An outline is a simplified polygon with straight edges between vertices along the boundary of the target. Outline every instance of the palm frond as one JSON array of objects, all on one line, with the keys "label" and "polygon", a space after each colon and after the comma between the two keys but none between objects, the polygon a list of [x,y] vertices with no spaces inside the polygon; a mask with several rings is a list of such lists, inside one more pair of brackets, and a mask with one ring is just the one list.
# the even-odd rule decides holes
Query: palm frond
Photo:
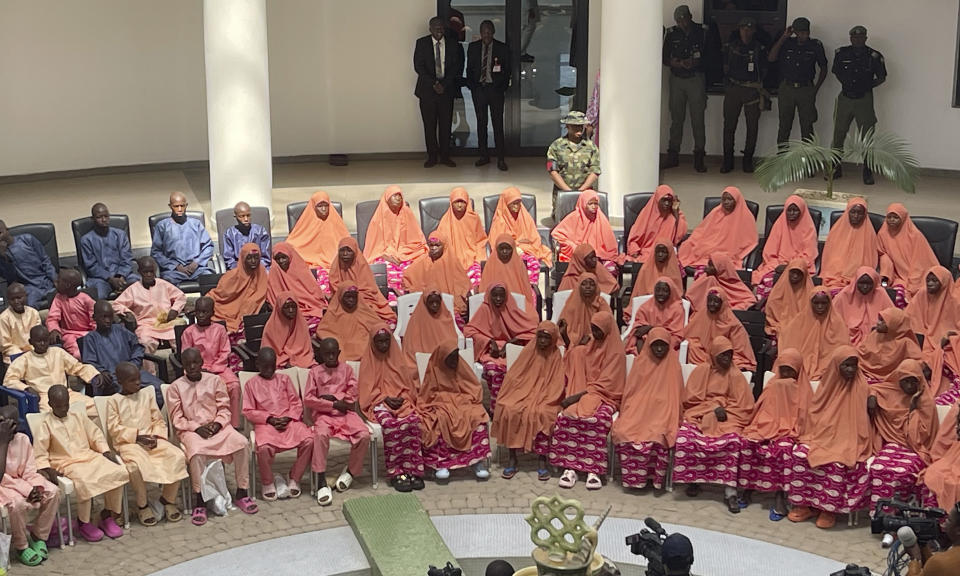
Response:
[{"label": "palm frond", "polygon": [[834,166],[839,162],[840,156],[838,151],[823,145],[815,138],[805,141],[793,140],[780,147],[775,155],[769,156],[757,167],[755,177],[761,187],[767,191],[774,191],[792,182],[798,182],[817,174],[832,171]]},{"label": "palm frond", "polygon": [[874,172],[893,182],[901,189],[909,193],[915,193],[919,165],[909,148],[909,143],[895,134],[883,132],[875,132],[873,128],[862,134],[856,130],[847,140],[843,156],[846,161],[862,162]]}]

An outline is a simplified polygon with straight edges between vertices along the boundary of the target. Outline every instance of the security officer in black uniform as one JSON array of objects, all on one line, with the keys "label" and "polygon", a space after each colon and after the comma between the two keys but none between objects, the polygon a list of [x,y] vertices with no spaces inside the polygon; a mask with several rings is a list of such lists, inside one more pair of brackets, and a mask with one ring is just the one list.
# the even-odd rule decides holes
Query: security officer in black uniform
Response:
[{"label": "security officer in black uniform", "polygon": [[[842,86],[841,92],[837,99],[832,147],[841,151],[851,123],[855,118],[859,129],[863,133],[874,127],[877,122],[874,106],[873,89],[883,83],[887,77],[884,59],[880,52],[866,46],[867,30],[862,26],[855,26],[850,31],[851,44],[837,49],[832,69]],[[863,167],[863,184],[874,185],[874,176],[865,163]],[[833,178],[842,177],[842,168],[838,165]]]},{"label": "security officer in black uniform", "polygon": [[753,157],[756,146],[763,94],[762,83],[768,62],[766,50],[755,38],[756,21],[752,18],[746,17],[739,22],[739,34],[726,47],[724,57],[725,89],[723,108],[723,161],[720,173],[729,173],[734,167],[734,142],[741,109],[744,113],[746,126],[746,138],[743,153],[743,171],[749,173],[754,171]]},{"label": "security officer in black uniform", "polygon": [[662,53],[663,64],[670,68],[669,87],[669,106],[671,117],[670,135],[666,160],[661,164],[661,168],[671,168],[679,165],[679,150],[681,145],[687,106],[689,107],[694,141],[694,167],[697,172],[707,172],[704,161],[705,151],[705,131],[704,114],[707,100],[703,64],[702,60],[705,46],[705,30],[700,24],[692,22],[692,16],[688,5],[679,5],[674,12],[675,25],[667,31],[664,41]]},{"label": "security officer in black uniform", "polygon": [[777,141],[779,145],[789,140],[793,125],[795,109],[798,113],[802,140],[810,140],[813,136],[813,125],[819,117],[816,107],[816,96],[827,75],[827,60],[822,43],[818,40],[810,37],[810,22],[807,18],[798,17],[773,46],[768,56],[768,62],[780,61],[781,82],[778,93],[779,127]]}]

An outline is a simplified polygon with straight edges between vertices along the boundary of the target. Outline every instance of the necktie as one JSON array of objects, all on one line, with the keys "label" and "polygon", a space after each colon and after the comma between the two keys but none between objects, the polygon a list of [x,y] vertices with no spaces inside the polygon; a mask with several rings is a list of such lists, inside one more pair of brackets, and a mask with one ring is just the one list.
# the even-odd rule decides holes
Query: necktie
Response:
[{"label": "necktie", "polygon": [[435,45],[435,73],[438,80],[443,78],[443,64],[441,54],[440,42],[436,40]]},{"label": "necktie", "polygon": [[484,45],[483,51],[482,66],[482,83],[491,83],[492,79],[490,75],[489,64],[489,59],[490,45]]}]

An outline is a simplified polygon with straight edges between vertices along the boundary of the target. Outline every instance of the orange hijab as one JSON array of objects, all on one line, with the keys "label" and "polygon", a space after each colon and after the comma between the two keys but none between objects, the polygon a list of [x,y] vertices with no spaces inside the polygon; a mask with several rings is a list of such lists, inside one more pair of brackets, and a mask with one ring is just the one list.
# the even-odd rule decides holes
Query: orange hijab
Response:
[{"label": "orange hijab", "polygon": [[[376,421],[373,408],[383,403],[387,397],[401,398],[403,402],[401,407],[393,413],[397,418],[404,418],[415,410],[416,396],[416,367],[410,364],[385,324],[381,326],[370,334],[369,345],[365,350],[361,358],[358,376],[359,400],[360,409],[369,421]],[[389,336],[389,347],[386,353],[379,352],[375,347],[373,341],[374,337],[382,333]]]},{"label": "orange hijab", "polygon": [[488,422],[488,415],[482,403],[482,388],[471,367],[459,355],[457,366],[453,371],[443,362],[447,356],[458,350],[456,340],[449,340],[437,346],[431,354],[417,400],[417,411],[419,415],[423,446],[429,448],[435,445],[441,437],[451,450],[463,452],[470,449],[473,431],[479,426]]},{"label": "orange hijab", "polygon": [[576,286],[579,276],[583,273],[588,271],[596,275],[600,291],[609,294],[615,294],[620,285],[610,272],[602,265],[598,263],[593,269],[588,269],[585,263],[585,259],[588,254],[595,251],[592,245],[585,243],[579,245],[573,252],[569,265],[557,290],[565,290],[572,289]]},{"label": "orange hijab", "polygon": [[607,216],[598,208],[596,213],[592,217],[587,210],[587,205],[590,201],[599,199],[598,194],[592,190],[587,190],[580,193],[575,210],[566,216],[552,231],[551,236],[557,241],[560,261],[569,261],[576,246],[586,243],[592,246],[601,260],[618,262],[622,261],[618,248],[618,244]]},{"label": "orange hijab", "polygon": [[[659,238],[650,250],[650,255],[636,274],[630,297],[631,299],[638,296],[651,294],[658,278],[665,276],[672,279],[678,287],[683,287],[684,283],[681,274],[681,269],[674,246],[667,239]],[[656,247],[662,245],[667,249],[668,257],[664,263],[657,262],[654,256]]]},{"label": "orange hijab", "polygon": [[225,321],[228,331],[235,332],[240,328],[244,316],[258,314],[266,298],[267,292],[267,273],[261,262],[253,273],[247,270],[244,263],[247,256],[253,253],[260,257],[260,247],[252,242],[242,245],[237,267],[225,273],[220,279],[216,287],[207,294],[215,303],[213,319]]},{"label": "orange hijab", "polygon": [[[331,293],[336,293],[341,285],[345,287],[356,286],[361,297],[388,325],[396,322],[396,315],[377,285],[363,252],[360,251],[357,241],[348,235],[339,241],[337,250],[338,256],[333,262],[329,271],[329,284]],[[348,248],[356,255],[350,267],[345,267],[339,257],[339,251],[344,247]]]},{"label": "orange hijab", "polygon": [[572,292],[565,304],[559,318],[559,322],[565,322],[568,336],[572,345],[576,346],[584,336],[589,336],[591,332],[590,325],[592,316],[601,311],[611,312],[610,307],[602,296],[598,285],[598,289],[591,301],[587,301],[581,296],[580,285],[589,278],[596,282],[596,275],[586,272],[581,275],[576,288]]},{"label": "orange hijab", "polygon": [[467,299],[471,286],[465,269],[450,248],[450,244],[446,236],[437,229],[428,236],[432,240],[438,240],[443,247],[443,253],[437,260],[433,260],[429,254],[425,257],[416,259],[405,271],[403,277],[403,287],[408,292],[422,292],[429,286],[440,291],[454,296],[454,303],[457,313],[462,315],[467,312]]},{"label": "orange hijab", "polygon": [[960,403],[956,403],[950,409],[939,431],[931,453],[933,463],[920,473],[920,479],[936,496],[938,502],[945,506],[960,500],[960,485],[956,480],[960,475],[960,441],[957,434],[957,420],[960,409]]},{"label": "orange hijab", "polygon": [[742,261],[757,245],[758,237],[755,218],[747,206],[739,189],[727,186],[723,191],[730,194],[737,202],[732,212],[728,214],[724,211],[722,204],[715,207],[694,230],[690,236],[680,245],[678,254],[680,262],[685,266],[695,266],[705,265],[710,256],[719,251],[727,252],[738,261]]},{"label": "orange hijab", "polygon": [[[521,192],[516,187],[509,187],[502,191],[491,224],[488,239],[494,239],[499,244],[501,235],[506,234],[510,236],[521,251],[547,263],[548,266],[552,264],[552,250],[542,244],[536,223],[530,215],[522,206],[515,216],[510,210],[508,205],[521,200]],[[496,245],[491,243],[491,252],[495,253]]]},{"label": "orange hijab", "polygon": [[[664,283],[670,288],[670,295],[664,303],[660,304],[654,296],[641,305],[637,311],[634,324],[634,328],[642,326],[651,326],[665,329],[670,336],[668,341],[672,348],[677,348],[682,340],[684,332],[684,318],[685,314],[679,288],[670,278],[660,277],[656,283]],[[634,332],[630,332],[625,342],[625,346],[627,354],[637,354],[638,340]],[[650,342],[649,333],[642,340]]]},{"label": "orange hijab", "polygon": [[[960,325],[960,303],[954,293],[954,287],[952,275],[946,268],[938,265],[930,268],[923,275],[924,286],[918,291],[905,310],[914,333],[924,334],[932,345],[936,345],[943,336],[950,330],[956,331]],[[935,275],[941,285],[940,291],[934,294],[928,293],[925,285],[926,279],[929,274]]]},{"label": "orange hijab", "polygon": [[[766,301],[765,311],[766,323],[766,332],[772,336],[777,336],[785,325],[787,324],[807,307],[810,295],[814,288],[808,269],[807,262],[800,257],[790,262],[774,285]],[[793,270],[797,270],[803,273],[804,279],[796,286],[790,284],[789,273]]]},{"label": "orange hijab", "polygon": [[293,292],[288,291],[280,294],[272,313],[264,327],[261,347],[272,347],[277,354],[277,367],[284,367],[288,364],[295,367],[308,368],[316,364],[312,343],[307,324],[298,306],[294,320],[288,319],[282,312],[282,307],[288,302],[298,303]]},{"label": "orange hijab", "polygon": [[[803,366],[803,356],[799,351],[793,348],[781,350],[773,369],[774,377],[767,383],[759,399],[752,419],[742,432],[743,437],[756,442],[769,441],[783,438],[796,439],[800,435],[812,395],[812,388]],[[798,374],[797,378],[781,378],[779,371],[781,365],[793,368]]]},{"label": "orange hijab", "polygon": [[436,314],[432,314],[427,306],[427,299],[432,293],[441,294],[434,288],[423,290],[419,301],[410,318],[405,332],[403,336],[403,351],[408,360],[415,365],[416,359],[415,353],[431,353],[437,345],[447,340],[457,340],[458,336],[455,324],[448,308],[442,303]]},{"label": "orange hijab", "polygon": [[540,351],[537,346],[537,339],[533,338],[526,344],[506,374],[497,401],[490,434],[507,447],[532,451],[536,437],[540,433],[550,436],[557,416],[561,410],[565,382],[562,355],[559,348],[560,336],[556,324],[545,320],[537,326],[536,333],[544,332],[550,336],[551,342],[545,351]]},{"label": "orange hijab", "polygon": [[[517,251],[517,246],[512,236],[508,234],[500,234],[496,239],[491,256],[487,261],[482,272],[479,290],[485,293],[490,287],[496,284],[503,284],[510,292],[524,295],[527,301],[526,310],[536,310],[536,303],[526,266]],[[497,253],[497,247],[503,244],[508,244],[511,248],[511,259],[505,263],[501,261]]]},{"label": "orange hijab", "polygon": [[[730,309],[725,292],[714,290],[707,293],[700,303],[700,308],[692,314],[690,321],[684,332],[684,337],[689,343],[687,364],[701,364],[710,363],[712,357],[708,351],[711,342],[718,336],[723,336],[732,342],[734,351],[734,365],[741,370],[755,370],[757,362],[746,330]],[[718,295],[722,302],[720,310],[714,315],[708,311],[706,300],[710,293]]]},{"label": "orange hijab", "polygon": [[389,200],[395,195],[400,195],[403,199],[403,193],[399,186],[391,185],[386,188],[369,224],[366,235],[364,251],[364,256],[371,261],[384,256],[392,257],[402,262],[412,261],[427,253],[427,249],[423,233],[412,210],[401,199],[401,206],[398,213],[394,213],[389,204]]},{"label": "orange hijab", "polygon": [[795,348],[804,356],[804,366],[810,379],[817,380],[827,370],[832,353],[837,347],[849,345],[849,331],[831,302],[826,313],[822,317],[814,314],[811,300],[819,294],[825,294],[829,300],[829,293],[824,287],[816,287],[809,295],[805,308],[789,322],[784,327],[780,332],[778,345],[780,349]]},{"label": "orange hijab", "polygon": [[[936,439],[939,428],[939,423],[934,396],[926,384],[921,364],[918,360],[907,359],[883,381],[870,387],[871,393],[876,396],[878,409],[875,423],[880,443],[893,443],[912,450],[929,465],[932,461],[930,452]],[[913,376],[918,382],[917,394],[915,408],[911,410],[912,397],[906,395],[899,385],[900,380]]]},{"label": "orange hijab", "polygon": [[[886,291],[880,284],[880,275],[873,269],[865,266],[858,269],[853,280],[833,298],[833,307],[839,316],[843,319],[849,330],[850,343],[855,346],[861,342],[875,325],[880,312],[894,305]],[[861,294],[857,287],[858,280],[865,275],[869,277],[874,281],[874,289],[866,295]]]},{"label": "orange hijab", "polygon": [[901,285],[905,287],[908,298],[912,298],[924,285],[925,271],[939,264],[928,241],[909,217],[907,209],[901,203],[891,203],[886,214],[895,213],[902,219],[902,225],[896,233],[892,233],[885,220],[877,235],[879,244],[879,267],[881,276],[887,278],[890,286]]},{"label": "orange hijab", "polygon": [[[487,243],[487,236],[480,218],[471,206],[469,195],[464,187],[455,187],[450,194],[450,202],[451,206],[442,217],[436,230],[446,238],[445,247],[445,252],[450,252],[465,270],[477,262],[486,260],[485,244]],[[457,201],[463,201],[468,206],[462,218],[458,219],[453,212],[452,204]]]},{"label": "orange hijab", "polygon": [[[824,286],[830,289],[842,288],[855,281],[854,273],[861,266],[876,268],[879,256],[879,244],[877,236],[869,217],[866,201],[862,198],[853,198],[848,201],[844,214],[834,223],[829,232],[822,253],[820,274]],[[849,222],[849,212],[853,206],[862,206],[865,213],[864,221],[855,229]]]},{"label": "orange hijab", "polygon": [[367,305],[358,290],[358,300],[356,309],[351,313],[343,307],[342,300],[346,293],[357,288],[352,286],[342,286],[335,292],[328,309],[314,331],[317,339],[329,337],[336,338],[340,344],[341,354],[341,361],[355,361],[360,359],[369,346],[369,337],[382,325],[383,320]]},{"label": "orange hijab", "polygon": [[538,320],[532,311],[528,312],[520,309],[508,291],[503,305],[498,309],[492,302],[492,290],[498,287],[506,288],[501,284],[496,284],[486,290],[483,302],[473,317],[463,329],[464,336],[473,339],[475,357],[476,361],[489,360],[489,347],[491,341],[496,341],[499,348],[512,340],[518,340],[520,344],[525,344],[535,337]]},{"label": "orange hijab", "polygon": [[594,313],[589,322],[600,329],[606,335],[601,342],[591,338],[587,344],[582,346],[572,346],[565,357],[566,371],[566,397],[582,392],[586,393],[575,403],[562,411],[569,416],[580,418],[587,418],[595,415],[598,408],[604,404],[618,408],[624,388],[626,372],[626,360],[622,341],[617,332],[616,322],[609,309]]},{"label": "orange hijab", "polygon": [[652,442],[670,448],[674,447],[681,420],[681,402],[684,386],[679,358],[673,346],[669,346],[667,355],[661,359],[656,358],[651,351],[651,343],[661,341],[670,344],[671,335],[661,327],[652,329],[647,335],[647,343],[637,356],[626,379],[619,417],[613,424],[612,433],[614,444]]},{"label": "orange hijab", "polygon": [[664,197],[670,198],[672,204],[676,201],[676,197],[671,187],[666,185],[660,185],[656,189],[654,194],[641,211],[629,232],[626,253],[628,258],[644,263],[652,256],[655,242],[666,241],[671,248],[675,247],[685,235],[687,230],[687,222],[683,213],[679,211],[679,220],[672,212],[663,217],[658,205]]},{"label": "orange hijab", "polygon": [[[342,238],[349,237],[349,233],[339,213],[333,208],[329,195],[321,190],[314,193],[286,240],[300,255],[310,267],[320,267],[328,270],[331,264],[337,257],[336,251],[332,249]],[[327,219],[321,220],[316,214],[315,207],[322,202],[330,206]]]},{"label": "orange hijab", "polygon": [[275,308],[279,294],[288,291],[293,292],[305,317],[321,318],[327,307],[326,299],[322,296],[315,277],[311,273],[306,263],[292,245],[286,242],[280,242],[273,247],[274,262],[277,254],[282,254],[289,258],[288,270],[284,271],[279,265],[273,266],[268,276],[267,285],[267,300]]},{"label": "orange hijab", "polygon": [[[750,385],[740,370],[733,364],[724,370],[716,363],[716,357],[724,352],[733,350],[733,345],[726,337],[719,336],[710,341],[710,361],[698,365],[691,374],[686,384],[683,400],[683,420],[697,425],[704,436],[717,437],[732,433],[740,433],[751,420],[755,404]],[[720,423],[715,414],[716,407],[723,407],[727,413],[727,420]]]},{"label": "orange hijab", "polygon": [[687,297],[696,308],[701,302],[705,302],[706,294],[712,290],[718,290],[724,292],[732,309],[739,310],[745,310],[757,303],[756,297],[747,285],[742,281],[737,273],[739,262],[735,263],[725,252],[717,252],[709,256],[708,263],[712,262],[716,271],[715,276],[705,274],[696,280],[687,290]]},{"label": "orange hijab", "polygon": [[895,307],[891,307],[880,312],[879,316],[887,326],[887,333],[881,333],[876,330],[872,330],[857,347],[860,360],[860,367],[866,378],[874,380],[884,380],[903,362],[909,359],[922,361],[922,353],[916,337],[910,327],[907,315],[901,310]]},{"label": "orange hijab", "polygon": [[856,357],[856,350],[848,345],[842,345],[833,350],[818,388],[812,397],[800,441],[809,446],[808,463],[812,468],[831,463],[837,463],[849,468],[866,461],[874,452],[874,429],[867,411],[869,388],[862,372],[858,369],[852,380],[846,380],[840,373],[840,364],[848,358]]},{"label": "orange hijab", "polygon": [[[766,240],[762,254],[762,263],[759,268],[753,271],[752,279],[754,284],[758,284],[762,278],[778,266],[799,258],[804,259],[808,264],[810,274],[816,273],[815,261],[819,254],[818,239],[818,233],[804,199],[796,195],[791,195],[786,200],[783,211],[774,223]],[[796,206],[800,211],[800,217],[792,223],[787,221],[786,212],[790,206]]]}]

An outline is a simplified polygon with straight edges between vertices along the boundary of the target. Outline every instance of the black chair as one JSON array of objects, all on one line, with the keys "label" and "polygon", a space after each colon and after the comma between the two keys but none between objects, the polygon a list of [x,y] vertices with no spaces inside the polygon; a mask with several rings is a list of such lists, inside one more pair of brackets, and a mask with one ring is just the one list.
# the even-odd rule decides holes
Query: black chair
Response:
[{"label": "black chair", "polygon": [[[182,344],[182,337],[184,332],[193,322],[192,317],[187,320],[191,323],[174,326],[175,338],[175,349],[170,353],[169,360],[173,370],[173,378],[176,379],[183,376],[183,371],[181,355],[183,349]],[[226,327],[225,321],[219,320],[213,321]],[[233,350],[239,354],[238,347],[234,346]]]},{"label": "black chair", "polygon": [[[83,258],[83,254],[81,246],[81,240],[83,236],[92,231],[94,227],[94,223],[92,217],[84,217],[71,221],[71,228],[76,251],[78,266],[84,282],[86,282],[86,269],[87,265]],[[120,214],[110,214],[109,226],[120,230],[125,233],[129,243],[130,239],[130,233],[129,216]]]},{"label": "black chair", "polygon": [[254,315],[243,316],[244,337],[246,341],[233,348],[242,359],[244,371],[257,371],[256,366],[256,357],[260,348],[265,324],[269,320],[271,313],[267,312]]},{"label": "black chair", "polygon": [[625,195],[623,199],[623,216],[624,214],[623,238],[621,244],[621,252],[626,252],[627,243],[629,239],[629,234],[639,215],[653,196],[653,193],[636,193]]},{"label": "black chair", "polygon": [[[575,209],[581,193],[580,191],[559,191],[557,194],[556,207],[556,221],[555,225],[561,221]],[[607,193],[597,191],[600,209],[604,214],[609,214]]]},{"label": "black chair", "polygon": [[[705,217],[715,208],[721,204],[722,197],[719,196],[715,197],[706,197],[704,200],[703,216]],[[745,202],[748,208],[754,216],[756,220],[759,213],[759,203],[750,200],[744,199]]]},{"label": "black chair", "polygon": [[[236,224],[232,208],[218,210],[215,214],[215,218],[218,234],[218,244],[221,257],[223,256],[224,250],[224,236],[227,229]],[[272,239],[271,221],[270,208],[258,206],[250,206],[251,214],[251,222],[262,225]]]},{"label": "black chair", "polygon": [[770,352],[771,342],[765,331],[765,315],[762,311],[752,310],[734,310],[735,315],[747,331],[757,363],[753,378],[753,389],[755,398],[759,398],[763,388],[763,381],[764,373],[772,367]]},{"label": "black chair", "polygon": [[360,250],[364,250],[367,232],[370,222],[381,200],[371,200],[357,203],[355,211],[356,215],[357,229],[357,239]]},{"label": "black chair", "polygon": [[[868,216],[876,232],[880,232],[879,231],[885,221],[885,215],[868,212]],[[830,223],[831,229],[843,214],[843,211],[836,210],[830,215]]]},{"label": "black chair", "polygon": [[[288,231],[292,231],[296,223],[299,219],[302,213],[308,204],[308,202],[297,202],[286,205],[286,212],[288,224]],[[342,203],[331,201],[331,204],[342,218]]]},{"label": "black chair", "polygon": [[55,270],[59,271],[60,265],[59,254],[57,244],[56,230],[52,223],[31,223],[11,227],[8,229],[11,235],[15,237],[24,234],[29,234],[35,237],[43,247],[51,262]]},{"label": "black chair", "polygon": [[[425,236],[436,229],[439,225],[440,221],[447,211],[451,204],[449,196],[437,197],[425,198],[418,201],[421,228]],[[470,200],[471,208],[475,207],[472,197]]]},{"label": "black chair", "polygon": [[383,296],[386,298],[389,292],[386,264],[382,262],[369,265],[370,269],[375,281]]},{"label": "black chair", "polygon": [[200,276],[197,281],[199,292],[202,297],[212,290],[218,285],[219,281],[223,274],[206,274]]},{"label": "black chair", "polygon": [[[156,225],[161,221],[170,216],[171,212],[165,212],[152,215],[148,218],[148,223],[151,239],[153,241]],[[195,293],[200,291],[199,285],[198,281],[188,280],[180,284],[178,288],[186,293]],[[205,227],[205,214],[201,211],[187,211],[185,215],[189,218],[193,218],[199,220]],[[210,265],[215,265],[214,259],[211,259]]]},{"label": "black chair", "polygon": [[912,221],[925,237],[941,265],[952,271],[952,263],[958,228],[958,222],[937,217],[925,216],[910,216]]},{"label": "black chair", "polygon": [[[776,205],[767,205],[765,212],[765,230],[764,237],[768,237],[774,223],[780,216],[784,209],[784,205],[780,204]],[[816,230],[819,232],[823,220],[822,212],[818,209],[807,206],[809,212]]]}]

